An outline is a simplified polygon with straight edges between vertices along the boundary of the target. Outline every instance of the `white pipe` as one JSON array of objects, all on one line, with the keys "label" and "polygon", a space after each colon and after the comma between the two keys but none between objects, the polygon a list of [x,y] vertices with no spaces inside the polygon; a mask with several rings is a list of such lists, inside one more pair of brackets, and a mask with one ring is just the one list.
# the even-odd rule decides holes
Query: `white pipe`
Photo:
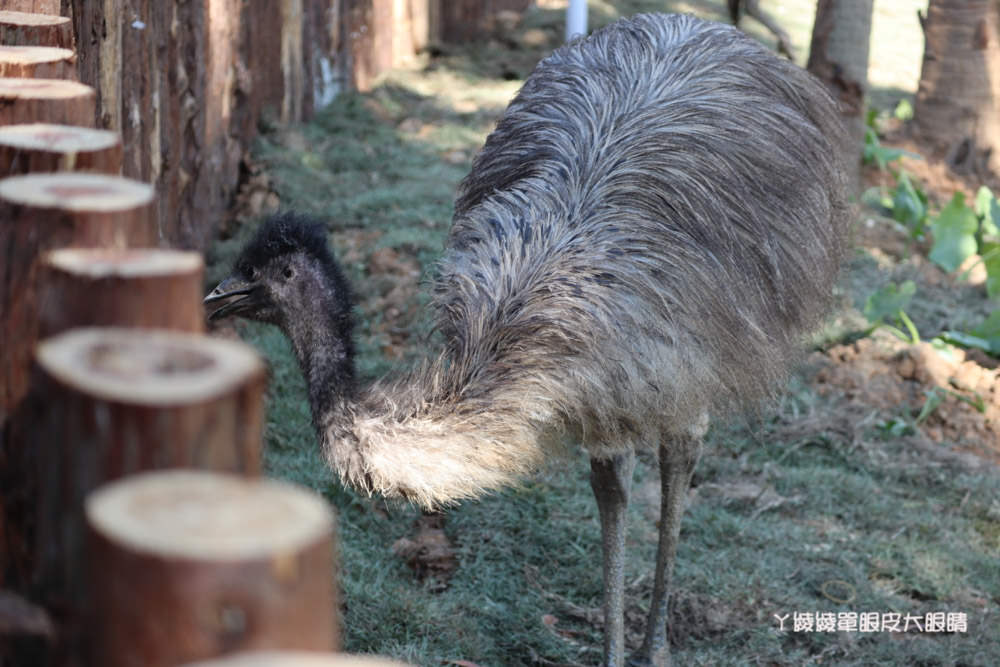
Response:
[{"label": "white pipe", "polygon": [[566,19],[566,40],[569,41],[577,37],[583,36],[587,34],[587,0],[570,0],[567,8]]}]

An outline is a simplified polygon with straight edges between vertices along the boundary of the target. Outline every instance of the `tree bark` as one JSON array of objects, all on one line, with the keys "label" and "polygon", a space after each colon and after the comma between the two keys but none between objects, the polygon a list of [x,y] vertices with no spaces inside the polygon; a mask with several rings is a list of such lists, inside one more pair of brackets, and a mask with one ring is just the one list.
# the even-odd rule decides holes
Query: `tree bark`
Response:
[{"label": "tree bark", "polygon": [[838,102],[847,132],[842,151],[852,185],[856,191],[860,185],[860,169],[865,129],[864,118],[868,85],[867,73],[873,6],[873,0],[818,0],[807,69],[825,83],[828,89]]},{"label": "tree bark", "polygon": [[932,149],[944,156],[954,169],[985,177],[989,172],[1000,173],[1000,8],[993,0],[931,0],[926,17],[922,17],[925,40],[925,51],[914,111],[914,122],[917,133],[931,145]]},{"label": "tree bark", "polygon": [[37,282],[40,254],[47,250],[63,246],[99,246],[112,247],[149,246],[155,241],[155,234],[148,224],[153,191],[147,185],[112,176],[67,172],[55,174],[33,174],[0,179],[0,257],[5,269],[0,275],[0,330],[4,343],[0,348],[0,424],[13,411],[27,390],[30,352],[37,338]]},{"label": "tree bark", "polygon": [[76,327],[103,326],[119,326],[203,333],[205,320],[202,294],[204,268],[200,253],[175,250],[141,249],[65,248],[47,253],[44,257],[39,294],[39,338],[44,339]]},{"label": "tree bark", "polygon": [[217,474],[177,471],[136,476],[99,489],[86,500],[86,515],[90,533],[89,571],[94,593],[88,635],[93,637],[94,664],[110,667],[130,666],[169,667],[234,651],[283,647],[310,650],[333,650],[339,646],[333,573],[334,541],[332,512],[322,499],[302,489],[274,481],[253,481]]},{"label": "tree bark", "polygon": [[77,80],[76,57],[72,50],[50,47],[18,46],[0,46],[0,77],[21,78],[64,79]]},{"label": "tree bark", "polygon": [[94,126],[95,102],[95,92],[93,88],[73,81],[54,79],[1,78],[0,83],[0,125],[46,122],[90,127]]},{"label": "tree bark", "polygon": [[407,667],[407,663],[403,663],[375,656],[339,654],[288,650],[270,651],[251,651],[228,655],[215,659],[188,663],[180,667]]},{"label": "tree bark", "polygon": [[0,175],[7,176],[38,172],[77,171],[91,171],[117,175],[121,171],[122,147],[120,136],[115,132],[65,125],[35,123],[0,126]]},{"label": "tree bark", "polygon": [[65,17],[39,13],[29,13],[17,11],[0,10],[0,44],[15,46],[46,46],[70,49],[74,48],[72,25],[71,20]]}]

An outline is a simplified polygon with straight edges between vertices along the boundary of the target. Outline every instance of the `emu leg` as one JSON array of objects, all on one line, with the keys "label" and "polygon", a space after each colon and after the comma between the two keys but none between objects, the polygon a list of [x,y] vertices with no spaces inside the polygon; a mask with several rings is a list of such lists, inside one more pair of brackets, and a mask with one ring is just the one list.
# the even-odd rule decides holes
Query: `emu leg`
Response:
[{"label": "emu leg", "polygon": [[667,611],[673,566],[677,548],[686,495],[689,488],[692,474],[700,454],[701,437],[682,436],[663,443],[659,450],[659,457],[661,481],[661,508],[657,557],[653,592],[644,641],[640,651],[630,659],[630,665],[637,667],[653,666],[666,667],[670,664],[669,645],[667,634]]},{"label": "emu leg", "polygon": [[604,666],[609,667],[624,667],[624,552],[626,529],[626,511],[632,474],[635,463],[634,453],[630,453],[608,459],[591,459],[591,485],[597,502],[601,524],[603,552],[603,609],[605,625],[604,646]]}]

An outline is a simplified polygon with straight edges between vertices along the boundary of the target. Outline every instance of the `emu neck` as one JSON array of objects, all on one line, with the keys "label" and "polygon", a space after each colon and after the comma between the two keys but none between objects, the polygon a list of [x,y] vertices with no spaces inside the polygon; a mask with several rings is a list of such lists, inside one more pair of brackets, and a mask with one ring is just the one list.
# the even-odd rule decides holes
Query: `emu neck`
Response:
[{"label": "emu neck", "polygon": [[302,299],[298,307],[290,310],[282,327],[289,338],[307,384],[313,421],[318,426],[332,410],[340,410],[355,398],[356,388],[352,334],[349,306],[339,303],[332,291],[311,276],[301,293]]}]

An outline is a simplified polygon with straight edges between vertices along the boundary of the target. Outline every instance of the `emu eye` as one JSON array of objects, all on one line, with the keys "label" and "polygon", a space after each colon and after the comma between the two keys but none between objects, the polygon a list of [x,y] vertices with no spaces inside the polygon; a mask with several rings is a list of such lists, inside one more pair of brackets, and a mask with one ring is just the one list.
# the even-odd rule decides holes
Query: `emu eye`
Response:
[{"label": "emu eye", "polygon": [[254,267],[250,267],[247,271],[248,278],[253,281],[257,280],[258,276],[258,270]]},{"label": "emu eye", "polygon": [[294,273],[293,269],[289,266],[285,266],[283,270],[283,274],[284,278],[289,279],[293,277]]}]

